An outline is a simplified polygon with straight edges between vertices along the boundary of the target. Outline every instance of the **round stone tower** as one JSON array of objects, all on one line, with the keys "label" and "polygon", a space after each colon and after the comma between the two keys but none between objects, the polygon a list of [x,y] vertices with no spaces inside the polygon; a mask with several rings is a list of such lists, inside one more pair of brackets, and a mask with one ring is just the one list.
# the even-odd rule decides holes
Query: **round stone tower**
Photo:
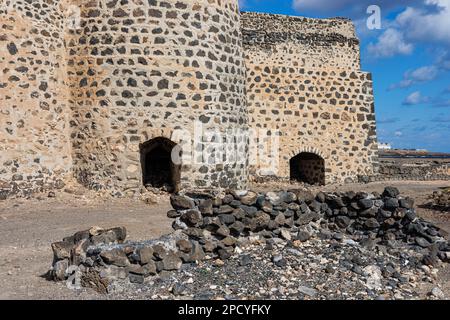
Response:
[{"label": "round stone tower", "polygon": [[216,187],[245,188],[247,180],[247,139],[248,119],[245,94],[245,69],[241,42],[238,0],[102,0],[80,1],[72,0],[72,4],[80,8],[81,18],[79,26],[75,25],[66,40],[68,57],[68,79],[70,84],[72,112],[71,130],[72,150],[75,174],[79,181],[91,188],[116,190],[125,195],[134,194],[145,185],[166,186],[173,189],[195,187],[205,188]]},{"label": "round stone tower", "polygon": [[59,1],[45,0],[0,0],[0,138],[0,199],[14,195],[27,195],[33,192],[39,192],[56,187],[63,188],[65,179],[70,179],[72,162],[70,149],[69,130],[70,111],[67,101],[68,93],[65,78],[64,18]]}]

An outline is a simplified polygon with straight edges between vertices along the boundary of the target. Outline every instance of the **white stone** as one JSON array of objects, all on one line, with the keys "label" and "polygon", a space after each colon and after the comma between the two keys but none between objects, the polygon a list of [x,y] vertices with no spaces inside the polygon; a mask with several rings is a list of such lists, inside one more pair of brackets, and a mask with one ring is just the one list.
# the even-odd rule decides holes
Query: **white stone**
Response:
[{"label": "white stone", "polygon": [[369,289],[374,290],[380,290],[382,287],[381,278],[382,280],[382,273],[379,267],[374,265],[370,265],[372,266],[368,266],[363,269],[365,275],[368,277],[366,281],[366,285]]},{"label": "white stone", "polygon": [[281,232],[281,236],[286,240],[290,241],[292,238],[290,232],[286,229],[282,229]]},{"label": "white stone", "polygon": [[431,295],[439,299],[445,299],[445,295],[443,291],[440,288],[436,287],[431,290]]}]

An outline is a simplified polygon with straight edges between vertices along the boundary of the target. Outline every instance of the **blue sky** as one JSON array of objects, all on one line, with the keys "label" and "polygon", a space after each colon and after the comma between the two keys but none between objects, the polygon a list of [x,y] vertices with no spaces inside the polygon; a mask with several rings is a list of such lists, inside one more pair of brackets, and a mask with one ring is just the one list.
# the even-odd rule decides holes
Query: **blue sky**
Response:
[{"label": "blue sky", "polygon": [[[362,69],[373,73],[379,141],[391,143],[395,148],[415,148],[441,152],[450,152],[450,0],[269,0],[240,0],[242,10],[315,17],[334,17],[338,16],[351,18],[357,27],[357,32],[361,40],[361,55]],[[377,5],[381,10],[381,29],[369,30],[366,23],[371,14],[366,13],[369,5]]]}]

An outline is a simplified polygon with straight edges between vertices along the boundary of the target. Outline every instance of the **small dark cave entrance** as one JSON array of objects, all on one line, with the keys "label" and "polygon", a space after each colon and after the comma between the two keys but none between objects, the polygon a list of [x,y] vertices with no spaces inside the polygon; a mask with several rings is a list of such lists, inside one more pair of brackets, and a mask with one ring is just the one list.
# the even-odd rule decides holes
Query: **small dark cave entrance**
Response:
[{"label": "small dark cave entrance", "polygon": [[323,158],[313,153],[303,152],[290,159],[290,179],[296,181],[304,182],[312,185],[316,184],[321,185],[325,185],[325,162]]},{"label": "small dark cave entrance", "polygon": [[180,182],[181,166],[174,164],[171,157],[173,149],[176,145],[172,140],[160,137],[151,140],[142,144],[140,148],[143,179],[143,183],[145,187],[152,187],[162,189],[169,192],[178,192]]}]

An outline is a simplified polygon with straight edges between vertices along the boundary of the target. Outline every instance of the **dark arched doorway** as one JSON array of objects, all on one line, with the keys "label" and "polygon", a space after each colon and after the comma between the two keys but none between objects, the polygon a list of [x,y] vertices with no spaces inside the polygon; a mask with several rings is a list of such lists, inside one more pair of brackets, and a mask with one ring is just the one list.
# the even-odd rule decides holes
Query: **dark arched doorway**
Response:
[{"label": "dark arched doorway", "polygon": [[179,164],[175,164],[172,160],[172,152],[176,144],[172,141],[165,138],[159,137],[151,140],[141,145],[140,149],[141,155],[141,160],[144,186],[149,187],[160,188],[170,192],[175,192],[179,191],[180,177],[181,166]]},{"label": "dark arched doorway", "polygon": [[303,152],[293,157],[290,161],[290,176],[291,180],[299,181],[314,185],[314,184],[325,185],[325,162],[323,158],[313,153]]}]

